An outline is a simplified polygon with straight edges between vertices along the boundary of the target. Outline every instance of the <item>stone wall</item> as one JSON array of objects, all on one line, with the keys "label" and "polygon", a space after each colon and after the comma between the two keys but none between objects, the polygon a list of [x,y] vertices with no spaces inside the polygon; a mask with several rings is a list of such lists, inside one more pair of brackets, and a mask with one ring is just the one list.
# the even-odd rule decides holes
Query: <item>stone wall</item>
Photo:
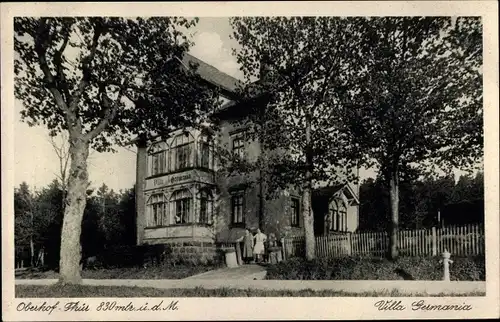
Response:
[{"label": "stone wall", "polygon": [[167,239],[163,240],[155,240],[155,244],[163,244],[170,248],[171,252],[167,254],[165,260],[172,263],[189,263],[197,265],[216,264],[224,262],[224,253],[221,246],[212,242],[194,241],[174,241]]}]

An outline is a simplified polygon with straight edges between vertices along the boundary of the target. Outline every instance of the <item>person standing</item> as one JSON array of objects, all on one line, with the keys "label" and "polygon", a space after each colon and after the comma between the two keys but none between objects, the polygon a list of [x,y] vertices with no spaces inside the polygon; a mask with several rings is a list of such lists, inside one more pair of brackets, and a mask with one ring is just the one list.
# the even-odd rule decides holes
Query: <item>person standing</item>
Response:
[{"label": "person standing", "polygon": [[260,262],[262,259],[264,252],[265,248],[264,247],[264,242],[266,242],[267,238],[267,236],[258,229],[257,228],[257,232],[254,237],[255,243],[254,247],[254,251],[256,262]]},{"label": "person standing", "polygon": [[253,238],[249,230],[247,229],[245,230],[245,234],[243,237],[243,261],[245,264],[249,264],[253,257]]}]

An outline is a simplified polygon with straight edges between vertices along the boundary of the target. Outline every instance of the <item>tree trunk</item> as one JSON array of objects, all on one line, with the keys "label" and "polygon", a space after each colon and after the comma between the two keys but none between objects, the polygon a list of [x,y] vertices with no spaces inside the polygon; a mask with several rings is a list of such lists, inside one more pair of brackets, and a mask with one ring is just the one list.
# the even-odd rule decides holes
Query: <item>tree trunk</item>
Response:
[{"label": "tree trunk", "polygon": [[34,229],[33,224],[34,226],[33,209],[30,213],[31,228],[30,237],[30,261],[31,267],[34,267],[34,258],[35,254],[33,236]]},{"label": "tree trunk", "polygon": [[397,171],[393,171],[390,175],[390,181],[389,179],[390,189],[391,217],[390,247],[389,258],[393,260],[397,258],[399,254],[398,249],[398,243],[399,221],[399,180]]},{"label": "tree trunk", "polygon": [[30,263],[31,267],[32,267],[36,266],[34,264],[34,255],[35,257],[34,245],[33,238],[34,237],[30,236]]},{"label": "tree trunk", "polygon": [[308,114],[306,117],[306,165],[305,181],[302,198],[303,198],[302,203],[303,208],[302,211],[304,222],[305,246],[305,255],[307,260],[311,260],[315,258],[315,248],[314,229],[314,225],[313,214],[311,210],[312,184],[312,167],[313,167],[311,147],[311,118]]},{"label": "tree trunk", "polygon": [[89,144],[80,137],[76,138],[70,137],[70,153],[71,157],[70,174],[68,179],[67,196],[66,196],[61,240],[60,261],[60,266],[59,270],[60,276],[60,282],[64,284],[77,284],[81,283],[80,267],[81,255],[81,245],[80,240],[83,215],[86,204],[86,191],[88,184],[87,159],[89,154]]},{"label": "tree trunk", "polygon": [[264,186],[262,174],[262,169],[259,169],[259,227],[261,231],[264,231],[266,227],[265,228],[264,221],[264,201],[265,203],[264,197],[265,199],[264,192]]},{"label": "tree trunk", "polygon": [[302,202],[303,208],[302,210],[304,222],[305,244],[305,255],[307,260],[311,260],[315,258],[315,252],[314,225],[313,218],[311,208],[311,190],[310,186],[304,188],[302,198],[303,198]]}]

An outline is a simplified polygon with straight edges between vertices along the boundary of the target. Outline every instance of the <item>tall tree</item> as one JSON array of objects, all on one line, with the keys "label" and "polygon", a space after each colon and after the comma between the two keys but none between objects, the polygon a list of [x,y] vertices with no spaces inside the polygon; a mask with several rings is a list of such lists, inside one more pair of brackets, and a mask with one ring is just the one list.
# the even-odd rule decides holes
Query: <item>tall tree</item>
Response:
[{"label": "tall tree", "polygon": [[125,228],[122,223],[121,214],[119,207],[120,196],[115,193],[112,189],[109,191],[107,186],[104,184],[98,189],[96,201],[99,203],[98,209],[99,217],[99,226],[104,236],[106,245],[113,245],[120,244],[123,232]]},{"label": "tall tree", "polygon": [[35,209],[34,204],[35,204],[34,197],[26,182],[22,182],[19,187],[14,190],[14,201],[15,223],[15,245],[22,248],[28,246],[30,250],[30,261],[32,267],[34,263],[34,222],[33,218]]},{"label": "tall tree", "polygon": [[133,188],[124,190],[121,194],[119,202],[119,211],[120,221],[123,228],[123,233],[121,242],[125,245],[131,245],[135,244],[136,240],[136,217],[135,208],[136,210],[135,201],[135,185]]},{"label": "tall tree", "polygon": [[[245,94],[251,97],[261,96],[266,104],[264,109],[257,103],[253,114],[254,133],[258,136],[263,147],[268,151],[281,151],[281,153],[267,153],[263,156],[261,168],[267,168],[268,182],[300,187],[302,195],[302,212],[306,244],[306,258],[313,259],[315,251],[313,215],[311,208],[311,195],[314,184],[321,181],[350,181],[347,177],[354,165],[344,149],[344,137],[337,132],[334,125],[336,121],[333,116],[329,102],[332,96],[342,96],[345,81],[351,72],[346,66],[351,57],[360,54],[358,43],[360,36],[357,23],[360,19],[356,18],[348,19],[324,17],[241,17],[231,19],[235,39],[241,47],[235,53],[244,73],[247,85]],[[259,78],[259,82],[253,82],[254,78]]]},{"label": "tall tree", "polygon": [[375,162],[389,187],[391,206],[390,258],[398,257],[397,238],[399,223],[399,200],[400,178],[412,169],[433,170],[438,166],[448,170],[452,167],[469,168],[482,158],[482,30],[481,19],[472,17],[447,18],[443,17],[377,17],[366,19],[363,32],[362,57],[353,67],[358,71],[350,79],[350,90],[335,110],[342,121],[338,124],[353,137],[353,146],[359,147],[365,162]]},{"label": "tall tree", "polygon": [[[113,150],[113,143],[120,144],[134,136],[140,135],[161,134],[176,126],[188,124],[213,107],[213,93],[206,90],[195,73],[188,72],[177,64],[192,44],[181,31],[195,24],[196,20],[191,21],[183,18],[161,17],[129,19],[114,17],[48,17],[35,18],[19,17],[14,19],[15,79],[15,97],[23,102],[22,118],[31,125],[43,124],[49,129],[51,136],[67,130],[70,159],[70,167],[61,241],[60,278],[61,283],[81,283],[79,263],[81,257],[80,244],[81,225],[86,202],[86,192],[88,185],[87,161],[90,147],[100,152]],[[185,66],[193,71],[195,66]]]},{"label": "tall tree", "polygon": [[35,243],[39,252],[41,249],[45,259],[44,262],[47,268],[56,269],[60,258],[60,253],[61,231],[64,211],[61,203],[64,193],[58,180],[53,180],[48,186],[41,189],[37,193],[35,202],[37,206],[34,218],[34,229]]}]

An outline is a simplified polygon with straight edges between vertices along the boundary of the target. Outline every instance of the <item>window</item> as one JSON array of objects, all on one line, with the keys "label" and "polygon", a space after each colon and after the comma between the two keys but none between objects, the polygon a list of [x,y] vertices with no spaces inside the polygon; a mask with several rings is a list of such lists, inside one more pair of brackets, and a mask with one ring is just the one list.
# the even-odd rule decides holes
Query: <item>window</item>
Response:
[{"label": "window", "polygon": [[147,208],[146,226],[149,227],[162,226],[166,224],[167,211],[166,202],[163,193],[155,194],[150,197],[148,201]]},{"label": "window", "polygon": [[198,222],[200,223],[207,224],[211,224],[212,222],[213,201],[212,194],[207,190],[205,189],[200,191],[199,197],[200,201],[200,210]]},{"label": "window", "polygon": [[330,207],[330,214],[331,218],[330,223],[330,227],[329,227],[331,231],[347,231],[347,213],[346,208],[343,201],[339,200],[335,200],[331,202]]},{"label": "window", "polygon": [[232,150],[233,154],[238,156],[241,158],[245,157],[244,156],[244,140],[242,135],[240,133],[239,135],[234,137],[232,143]]},{"label": "window", "polygon": [[298,227],[299,227],[299,214],[300,216],[299,210],[300,206],[300,202],[298,198],[292,198],[291,201],[291,207],[290,212],[291,218],[290,220],[291,226]]},{"label": "window", "polygon": [[165,172],[165,154],[162,150],[162,152],[155,153],[151,155],[151,162],[152,166],[151,171],[151,175],[155,175],[160,174]]},{"label": "window", "polygon": [[243,210],[244,206],[244,193],[241,191],[233,194],[231,198],[231,205],[232,223],[235,224],[243,224],[244,222]]},{"label": "window", "polygon": [[149,156],[150,171],[150,175],[156,175],[161,174],[166,172],[166,153],[165,153],[167,148],[164,142],[160,142],[154,144],[150,147],[148,152]]},{"label": "window", "polygon": [[191,210],[192,196],[189,190],[185,189],[177,191],[172,194],[171,200],[173,204],[173,211],[174,213],[173,224],[183,224],[192,222],[191,219]]},{"label": "window", "polygon": [[192,135],[189,133],[183,133],[174,138],[172,144],[173,160],[173,171],[180,170],[187,168],[192,166],[192,158],[191,158],[193,147],[194,141]]},{"label": "window", "polygon": [[204,135],[200,138],[199,148],[200,152],[200,167],[207,169],[211,169],[212,168],[211,163],[211,157],[210,144],[208,136]]},{"label": "window", "polygon": [[347,213],[346,208],[344,202],[338,202],[340,203],[339,208],[339,216],[341,219],[341,223],[342,223],[339,230],[342,231],[347,231]]},{"label": "window", "polygon": [[187,168],[190,164],[190,158],[191,150],[189,145],[185,145],[177,147],[176,167],[175,171],[176,170]]}]

